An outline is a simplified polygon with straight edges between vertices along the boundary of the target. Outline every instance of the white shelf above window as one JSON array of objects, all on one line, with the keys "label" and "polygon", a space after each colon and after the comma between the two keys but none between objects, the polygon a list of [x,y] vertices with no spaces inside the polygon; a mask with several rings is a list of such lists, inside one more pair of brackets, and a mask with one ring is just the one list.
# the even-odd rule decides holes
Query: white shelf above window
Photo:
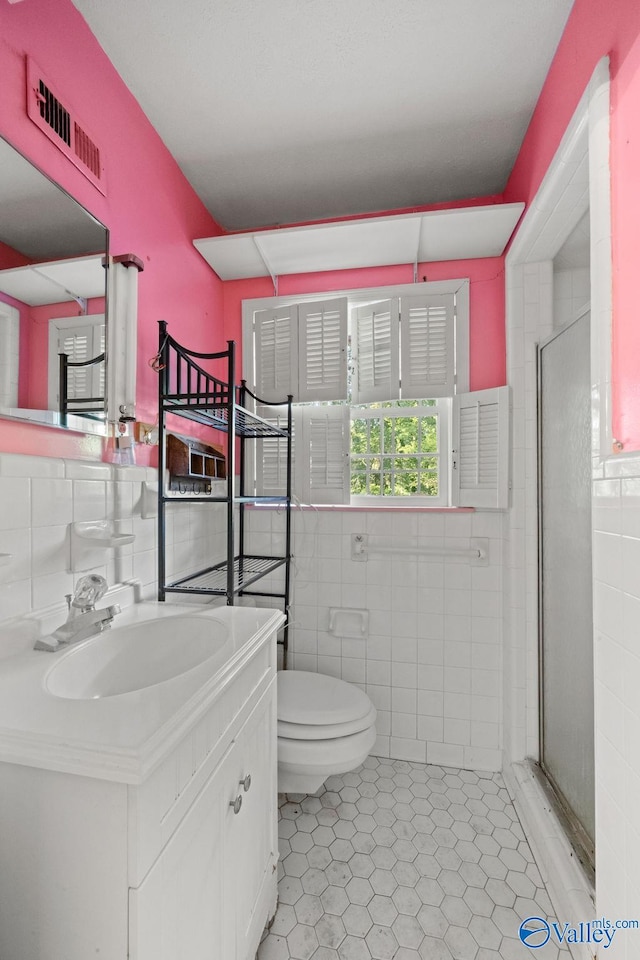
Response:
[{"label": "white shelf above window", "polygon": [[240,233],[195,240],[194,245],[222,280],[229,280],[399,264],[483,258],[502,254],[524,209],[524,203],[510,203],[441,210]]}]

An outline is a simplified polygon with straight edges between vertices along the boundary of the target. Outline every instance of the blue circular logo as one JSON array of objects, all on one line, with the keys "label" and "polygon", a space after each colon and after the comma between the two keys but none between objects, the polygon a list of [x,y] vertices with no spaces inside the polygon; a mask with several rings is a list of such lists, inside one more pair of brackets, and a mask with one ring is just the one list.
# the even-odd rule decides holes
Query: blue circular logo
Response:
[{"label": "blue circular logo", "polygon": [[520,939],[525,946],[535,949],[542,947],[547,943],[550,937],[550,927],[547,921],[539,917],[529,917],[521,923],[518,931]]}]

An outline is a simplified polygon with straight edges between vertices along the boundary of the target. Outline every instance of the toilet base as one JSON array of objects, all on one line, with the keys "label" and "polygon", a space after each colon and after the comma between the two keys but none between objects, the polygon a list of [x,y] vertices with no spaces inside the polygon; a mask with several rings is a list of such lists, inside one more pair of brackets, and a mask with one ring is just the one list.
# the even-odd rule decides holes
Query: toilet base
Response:
[{"label": "toilet base", "polygon": [[316,793],[320,788],[329,774],[302,774],[287,770],[283,770],[279,764],[278,769],[278,793],[308,795]]},{"label": "toilet base", "polygon": [[278,793],[312,794],[318,791],[328,777],[352,771],[365,761],[376,741],[376,730],[373,726],[356,734],[332,740],[317,741],[300,741],[278,738]]}]

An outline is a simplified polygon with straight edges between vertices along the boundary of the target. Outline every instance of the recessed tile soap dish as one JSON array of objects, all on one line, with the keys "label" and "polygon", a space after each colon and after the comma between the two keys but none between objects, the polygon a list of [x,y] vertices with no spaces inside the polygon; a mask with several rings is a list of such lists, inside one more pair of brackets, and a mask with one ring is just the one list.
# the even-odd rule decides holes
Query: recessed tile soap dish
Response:
[{"label": "recessed tile soap dish", "polygon": [[103,562],[101,552],[107,549],[118,548],[132,543],[135,538],[134,534],[122,534],[116,532],[114,521],[102,520],[98,521],[80,521],[70,524],[71,566],[72,571],[79,571],[89,569]]},{"label": "recessed tile soap dish", "polygon": [[0,566],[4,566],[9,564],[13,557],[13,555],[8,553],[0,553]]},{"label": "recessed tile soap dish", "polygon": [[364,639],[368,636],[369,618],[369,613],[367,609],[353,608],[329,608],[329,614],[328,631],[331,635],[344,638]]}]

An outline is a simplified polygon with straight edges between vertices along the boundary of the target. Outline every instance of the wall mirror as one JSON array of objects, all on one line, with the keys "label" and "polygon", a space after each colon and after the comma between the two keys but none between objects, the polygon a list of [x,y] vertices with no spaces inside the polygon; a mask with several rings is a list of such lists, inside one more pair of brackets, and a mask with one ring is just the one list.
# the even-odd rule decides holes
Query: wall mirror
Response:
[{"label": "wall mirror", "polygon": [[[106,348],[106,301],[108,233],[105,227],[5,141],[0,138],[0,415],[105,435],[107,369]],[[66,368],[67,389],[61,389],[61,366]],[[68,360],[61,363],[59,353],[64,353]]]}]

